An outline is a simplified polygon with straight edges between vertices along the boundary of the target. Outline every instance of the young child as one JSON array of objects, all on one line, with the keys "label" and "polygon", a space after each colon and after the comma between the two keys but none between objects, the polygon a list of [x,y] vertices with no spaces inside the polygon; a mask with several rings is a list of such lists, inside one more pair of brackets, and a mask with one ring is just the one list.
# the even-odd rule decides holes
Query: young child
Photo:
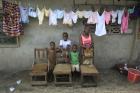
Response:
[{"label": "young child", "polygon": [[51,41],[50,44],[50,48],[47,49],[47,51],[48,55],[47,53],[48,58],[49,70],[49,76],[48,74],[49,78],[49,81],[52,81],[53,79],[53,71],[56,64],[56,51],[55,42]]},{"label": "young child", "polygon": [[[92,55],[93,57],[93,50],[92,46],[93,48],[92,42],[93,44],[92,35],[90,32],[90,27],[87,25],[86,24],[84,30],[81,34],[80,39],[81,50],[81,54],[83,59],[83,64],[90,64],[92,67],[93,60]],[[84,54],[84,58],[83,56]],[[89,58],[86,58],[87,57]]]},{"label": "young child", "polygon": [[93,41],[92,38],[92,34],[90,32],[90,27],[85,25],[84,31],[81,33],[80,40],[80,45],[84,48],[91,48],[92,46]]},{"label": "young child", "polygon": [[[80,57],[79,54],[77,47],[77,45],[75,43],[72,47],[72,51],[70,53],[70,59],[72,68],[72,72],[74,72],[76,72],[74,71],[79,72],[75,74],[78,74],[80,72],[80,66],[79,68],[80,63],[79,60],[80,62],[79,57]],[[74,74],[74,73],[73,73],[73,74]]]},{"label": "young child", "polygon": [[68,39],[68,33],[67,32],[63,32],[63,39],[59,41],[61,42],[59,44],[61,49],[69,49],[71,45],[71,40]]},{"label": "young child", "polygon": [[63,32],[63,39],[61,40],[60,41],[59,45],[62,52],[62,55],[65,61],[65,62],[69,62],[69,56],[68,56],[71,45],[71,40],[68,39],[68,33],[67,32]]}]

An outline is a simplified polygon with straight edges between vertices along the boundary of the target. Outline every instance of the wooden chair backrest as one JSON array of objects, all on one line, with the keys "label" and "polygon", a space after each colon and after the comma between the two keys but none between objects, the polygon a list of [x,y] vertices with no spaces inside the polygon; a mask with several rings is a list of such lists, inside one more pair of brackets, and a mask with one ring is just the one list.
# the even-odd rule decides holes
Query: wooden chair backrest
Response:
[{"label": "wooden chair backrest", "polygon": [[34,53],[34,55],[36,63],[41,63],[39,62],[43,63],[46,63],[47,61],[47,48],[35,48]]},{"label": "wooden chair backrest", "polygon": [[65,54],[64,51],[62,52],[57,52],[56,55],[56,62],[57,64],[61,63],[65,63],[65,59],[64,58]]}]

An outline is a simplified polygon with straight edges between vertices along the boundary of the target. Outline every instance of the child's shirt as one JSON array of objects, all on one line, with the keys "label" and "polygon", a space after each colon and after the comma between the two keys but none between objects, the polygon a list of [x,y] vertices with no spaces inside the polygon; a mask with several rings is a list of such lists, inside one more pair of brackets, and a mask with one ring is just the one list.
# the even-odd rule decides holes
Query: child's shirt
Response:
[{"label": "child's shirt", "polygon": [[76,65],[79,64],[79,52],[70,52],[71,63],[72,65]]},{"label": "child's shirt", "polygon": [[65,40],[60,40],[60,44],[58,45],[63,46],[61,47],[65,49],[69,46],[67,45],[71,46],[71,40],[63,41]]}]

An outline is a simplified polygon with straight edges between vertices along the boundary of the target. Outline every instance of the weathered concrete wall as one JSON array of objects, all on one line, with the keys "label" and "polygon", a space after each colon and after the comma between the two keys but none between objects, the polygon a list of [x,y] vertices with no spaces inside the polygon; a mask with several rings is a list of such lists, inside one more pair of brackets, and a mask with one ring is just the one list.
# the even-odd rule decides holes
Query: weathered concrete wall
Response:
[{"label": "weathered concrete wall", "polygon": [[[21,44],[19,48],[0,48],[0,70],[16,70],[31,69],[32,63],[34,59],[34,48],[41,48],[48,47],[50,41],[55,41],[58,46],[59,42],[59,41],[62,37],[62,32],[67,31],[69,34],[70,39],[77,42],[79,41],[79,36],[81,31],[83,31],[83,26],[81,22],[78,23],[72,27],[69,27],[62,25],[62,21],[60,21],[58,26],[48,26],[48,20],[46,17],[42,25],[38,26],[38,21],[37,19],[33,19],[29,21],[31,22],[24,27],[25,35],[21,37],[21,41],[20,39]],[[95,48],[95,65],[100,68],[108,68],[115,64],[115,63],[122,62],[129,62],[131,50],[133,43],[134,34],[132,35],[108,35],[100,37],[94,36]],[[46,7],[50,7],[54,9],[58,8],[62,8],[71,9],[72,4],[72,0],[46,0]],[[132,58],[132,62],[138,59],[139,49],[140,51],[139,46],[140,46],[139,41],[136,42],[137,46],[133,48],[135,49],[134,50]],[[40,0],[35,0],[36,2],[33,2],[36,3],[38,2],[38,4],[40,8],[43,7]],[[132,25],[132,28],[136,26]],[[33,4],[34,3],[31,3],[32,6]],[[32,1],[34,1],[33,0],[29,0]],[[44,0],[42,0],[43,3]],[[88,0],[91,1],[93,0]]]}]

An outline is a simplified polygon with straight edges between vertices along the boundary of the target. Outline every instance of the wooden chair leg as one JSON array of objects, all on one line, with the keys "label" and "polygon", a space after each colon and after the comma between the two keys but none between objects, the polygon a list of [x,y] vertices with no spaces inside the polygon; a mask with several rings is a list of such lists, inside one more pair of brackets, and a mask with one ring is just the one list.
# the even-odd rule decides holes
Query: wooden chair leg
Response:
[{"label": "wooden chair leg", "polygon": [[69,74],[69,81],[72,82],[72,76],[73,75]]},{"label": "wooden chair leg", "polygon": [[81,73],[81,85],[83,85],[83,75]]},{"label": "wooden chair leg", "polygon": [[56,82],[56,74],[54,74],[54,82],[56,85],[57,80]]}]

